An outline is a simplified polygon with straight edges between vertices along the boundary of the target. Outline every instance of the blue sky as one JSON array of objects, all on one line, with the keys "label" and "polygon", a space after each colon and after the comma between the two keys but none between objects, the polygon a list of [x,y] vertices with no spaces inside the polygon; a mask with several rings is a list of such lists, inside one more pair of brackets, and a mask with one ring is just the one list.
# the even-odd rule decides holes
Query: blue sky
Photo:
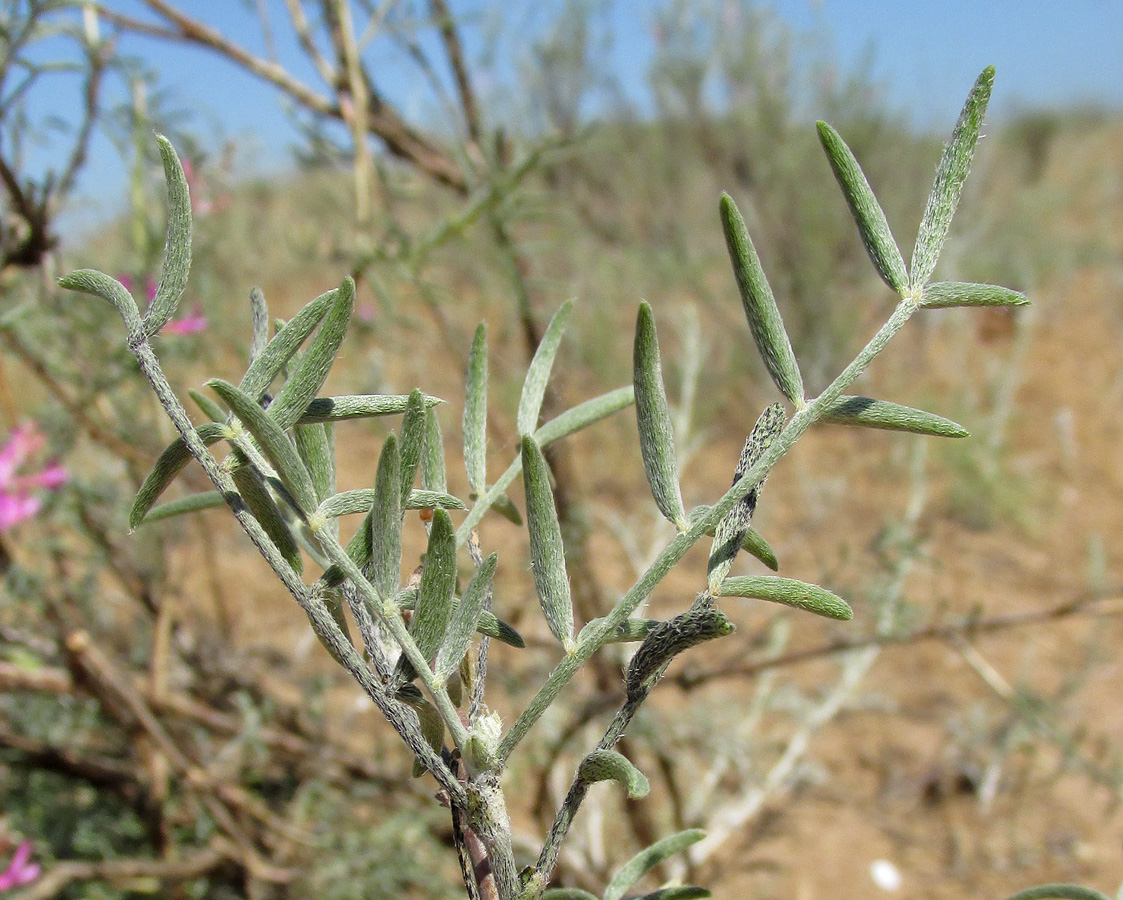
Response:
[{"label": "blue sky", "polygon": [[[916,0],[865,3],[860,0],[776,0],[761,4],[799,35],[814,35],[813,47],[829,47],[843,70],[872,59],[872,70],[894,108],[908,110],[913,122],[922,127],[949,128],[970,84],[985,65],[994,64],[998,70],[992,118],[1031,106],[1068,107],[1091,104],[1123,109],[1123,2],[1116,0]],[[296,136],[279,92],[207,51],[129,37],[121,47],[146,61],[180,108],[190,111],[194,130],[213,143],[231,136],[239,141],[243,163],[269,170],[286,165]],[[640,110],[648,102],[644,80],[654,49],[654,0],[591,0],[614,39],[607,63]],[[450,0],[453,10],[464,15],[469,49],[481,50],[486,32],[501,20],[509,49],[537,33],[563,5],[559,0],[511,0],[503,6],[489,0]],[[86,220],[113,208],[124,190],[124,167],[108,140],[96,141],[83,187]],[[239,0],[175,0],[177,6],[206,20],[232,39],[265,53],[253,5]],[[404,59],[383,54],[380,87],[407,110],[416,110],[425,102],[415,73]],[[318,77],[299,55],[281,0],[267,0],[281,60],[319,90]],[[140,0],[107,0],[107,7],[143,17]],[[67,103],[61,96],[49,98],[51,103]]]}]

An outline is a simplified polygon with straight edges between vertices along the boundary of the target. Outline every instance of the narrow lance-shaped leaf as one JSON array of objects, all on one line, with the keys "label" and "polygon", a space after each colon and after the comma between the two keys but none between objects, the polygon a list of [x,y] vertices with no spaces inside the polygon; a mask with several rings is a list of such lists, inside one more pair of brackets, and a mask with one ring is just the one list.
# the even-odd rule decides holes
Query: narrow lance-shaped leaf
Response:
[{"label": "narrow lance-shaped leaf", "polygon": [[142,324],[146,336],[155,335],[174,315],[181,295],[187,283],[191,261],[192,223],[188,183],[178,156],[166,137],[157,135],[167,186],[168,213],[166,237],[161,276],[155,296],[143,317]]},{"label": "narrow lance-shaped leaf", "polygon": [[431,659],[443,640],[452,609],[452,600],[456,579],[456,551],[455,532],[447,512],[438,509],[434,516],[424,565],[418,590],[418,599],[410,629],[425,659]]},{"label": "narrow lance-shaped leaf", "polygon": [[322,324],[296,368],[289,377],[269,408],[269,415],[284,429],[289,428],[299,420],[325,381],[338,352],[349,323],[354,301],[355,285],[349,275],[338,290],[336,297]]},{"label": "narrow lance-shaped leaf", "polygon": [[752,335],[766,367],[775,384],[788,399],[798,406],[804,403],[804,387],[794,352],[784,326],[774,297],[742,217],[733,200],[728,194],[723,194],[720,203],[721,217],[728,250]]},{"label": "narrow lance-shaped leaf", "polygon": [[742,542],[742,549],[749,553],[773,571],[777,571],[779,567],[778,560],[775,553],[760,533],[755,529],[750,527],[747,532]]},{"label": "narrow lance-shaped leaf", "polygon": [[253,516],[258,521],[277,549],[297,573],[304,571],[300,551],[283,515],[268,490],[261,475],[239,451],[235,451],[237,461],[230,474],[239,492]]},{"label": "narrow lance-shaped leaf", "polygon": [[239,385],[240,389],[255,399],[259,399],[289,360],[323,319],[336,299],[337,290],[333,289],[317,297],[304,306],[301,311],[279,330],[249,366]]},{"label": "narrow lance-shaped leaf", "polygon": [[549,888],[541,895],[541,900],[602,900],[594,894],[586,890],[575,887],[562,887],[558,888]]},{"label": "narrow lance-shaped leaf", "polygon": [[567,300],[560,307],[550,322],[532,359],[525,378],[517,414],[517,428],[520,436],[532,435],[536,429],[550,374],[573,304],[572,300]]},{"label": "narrow lance-shaped leaf", "polygon": [[689,829],[669,836],[658,841],[642,851],[625,864],[611,880],[604,893],[603,900],[621,900],[627,890],[650,870],[671,856],[681,852],[704,837],[706,833],[698,829]]},{"label": "narrow lance-shaped leaf", "polygon": [[929,196],[919,229],[910,271],[910,285],[914,291],[926,284],[933,273],[961,195],[962,187],[969,171],[974,151],[993,85],[995,69],[988,66],[979,76],[968,97],[939,163],[933,187]]},{"label": "narrow lance-shaped leaf", "polygon": [[[400,414],[406,411],[409,404],[409,395],[379,395],[348,395],[312,399],[297,424],[310,424]],[[439,398],[427,395],[421,395],[426,409],[444,402]]]},{"label": "narrow lance-shaped leaf", "polygon": [[233,385],[220,379],[213,379],[206,384],[226,403],[256,440],[301,514],[306,516],[317,508],[315,491],[309,474],[299,456],[293,443],[279,426],[260,406],[254,399]]},{"label": "narrow lance-shaped leaf", "polygon": [[401,575],[401,535],[402,531],[400,459],[396,437],[391,433],[386,439],[378,463],[371,514],[363,526],[370,529],[371,558],[369,566],[363,567],[363,571],[384,600],[392,598],[397,592]]},{"label": "narrow lance-shaped leaf", "polygon": [[692,885],[686,885],[662,888],[635,898],[635,900],[698,900],[711,897],[712,893],[708,889]]},{"label": "narrow lance-shaped leaf", "polygon": [[497,564],[497,554],[492,553],[476,571],[463,596],[453,611],[448,624],[447,635],[438,652],[434,668],[438,679],[444,683],[457,671],[463,658],[468,651],[478,626],[487,594],[491,587]]},{"label": "narrow lance-shaped leaf", "polygon": [[401,478],[400,491],[403,505],[411,491],[422,456],[425,432],[425,406],[423,396],[420,390],[416,389],[410,394],[400,430],[399,449],[401,464]]},{"label": "narrow lance-shaped leaf", "polygon": [[59,286],[65,289],[97,296],[112,304],[121,316],[129,332],[134,332],[140,324],[140,313],[134,298],[121,282],[99,271],[90,269],[81,269],[70,272],[59,280]]},{"label": "narrow lance-shaped leaf", "polygon": [[249,364],[252,365],[264,350],[268,343],[268,334],[269,318],[267,304],[263,293],[259,287],[255,287],[251,290],[250,298],[252,329],[252,337],[249,352]]},{"label": "narrow lance-shaped leaf", "polygon": [[816,124],[820,140],[858,228],[867,252],[882,278],[897,294],[904,294],[908,288],[908,275],[903,257],[891,232],[884,213],[855,157],[836,130],[826,123],[821,121]]},{"label": "narrow lance-shaped leaf", "polygon": [[[444,740],[445,724],[436,708],[426,700],[414,705],[418,715],[422,736],[434,751],[439,755],[443,747]],[[419,759],[415,759],[412,771],[413,777],[417,778],[424,774],[425,768]]]},{"label": "narrow lance-shaped leaf", "polygon": [[650,791],[650,785],[647,778],[625,757],[617,751],[602,749],[591,751],[583,760],[579,767],[577,776],[578,780],[591,784],[599,781],[614,780],[624,786],[629,799],[639,799],[647,796]]},{"label": "narrow lance-shaped leaf", "polygon": [[212,422],[221,423],[225,421],[227,413],[219,404],[200,392],[194,389],[188,389],[188,394],[200,409]]},{"label": "narrow lance-shaped leaf", "polygon": [[[161,454],[140,488],[135,499],[129,515],[129,527],[134,530],[141,522],[163,492],[193,457],[182,437],[172,442]],[[196,429],[197,435],[204,444],[211,446],[227,434],[227,428],[222,423],[205,423]]]},{"label": "narrow lance-shaped leaf", "polygon": [[221,493],[217,491],[208,491],[186,496],[154,507],[145,515],[139,524],[146,525],[169,518],[180,515],[223,506],[225,501]]},{"label": "narrow lance-shaped leaf", "polygon": [[[374,504],[376,493],[374,489],[355,489],[334,494],[322,502],[318,510],[324,516],[330,518],[369,512]],[[458,497],[445,493],[413,489],[404,504],[399,507],[404,510],[430,509],[467,510],[466,506]]]},{"label": "narrow lance-shaped leaf", "polygon": [[634,390],[641,454],[647,478],[657,505],[664,516],[682,530],[686,528],[686,518],[681,496],[674,442],[674,434],[662,376],[660,353],[654,317],[650,305],[642,301],[638,311],[634,343]]},{"label": "narrow lance-shaped leaf", "polygon": [[[518,649],[525,649],[525,643],[517,631],[508,624],[498,619],[491,611],[483,610],[480,615],[476,630],[481,634],[493,638]],[[402,610],[413,610],[416,606],[418,593],[416,587],[399,592],[395,601]],[[458,606],[458,601],[453,597],[452,605],[454,614]]]},{"label": "narrow lance-shaped leaf", "polygon": [[421,464],[421,484],[423,490],[435,493],[446,493],[447,487],[443,442],[439,421],[433,408],[427,406],[424,411],[425,428]]},{"label": "narrow lance-shaped leaf", "polygon": [[296,425],[293,430],[293,436],[299,456],[311,476],[317,501],[322,502],[335,493],[336,485],[335,458],[333,437],[330,424],[315,424],[313,425]]},{"label": "narrow lance-shaped leaf", "polygon": [[792,579],[773,576],[740,576],[726,578],[720,587],[720,595],[754,598],[778,603],[811,612],[823,616],[840,620],[850,620],[854,614],[846,602],[824,588]]},{"label": "narrow lance-shaped leaf", "polygon": [[[748,532],[763,483],[763,479],[740,501],[734,506],[718,524],[707,567],[709,588],[712,593],[717,593],[716,589],[725,577]],[[732,483],[737,484],[756,463],[783,429],[785,416],[782,404],[776,403],[766,408],[756,423],[745,444]]]},{"label": "narrow lance-shaped leaf", "polygon": [[503,493],[498,496],[492,505],[492,509],[517,527],[520,527],[525,523],[517,507],[507,494]]},{"label": "narrow lance-shaped leaf", "polygon": [[858,396],[841,396],[826,408],[821,420],[827,423],[866,427],[935,436],[958,438],[967,437],[970,433],[954,421],[925,411],[894,403]]},{"label": "narrow lance-shaped leaf", "polygon": [[987,284],[956,282],[935,282],[924,286],[919,306],[927,308],[978,307],[1016,307],[1029,305],[1030,301],[1024,294],[1003,287]]},{"label": "narrow lance-shaped leaf", "polygon": [[486,325],[481,322],[474,333],[466,381],[466,395],[462,422],[464,445],[464,460],[469,485],[474,493],[482,494],[486,488],[486,443],[488,364],[488,351]]},{"label": "narrow lance-shaped leaf", "polygon": [[563,645],[567,653],[572,653],[575,647],[573,640],[574,628],[571,592],[567,574],[560,525],[551,489],[548,468],[540,448],[533,438],[525,436],[522,440],[522,464],[527,507],[527,520],[530,542],[531,567],[538,596],[550,631]]}]

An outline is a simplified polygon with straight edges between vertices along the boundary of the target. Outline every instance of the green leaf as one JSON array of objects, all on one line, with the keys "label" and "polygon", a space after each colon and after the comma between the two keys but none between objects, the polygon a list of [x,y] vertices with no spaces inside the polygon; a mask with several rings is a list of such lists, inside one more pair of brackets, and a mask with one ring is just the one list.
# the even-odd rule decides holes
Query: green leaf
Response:
[{"label": "green leaf", "polygon": [[[167,487],[177,476],[193,457],[182,437],[172,442],[161,454],[138,491],[129,515],[129,528],[134,529],[145,519],[148,512]],[[209,447],[227,435],[227,429],[222,423],[207,423],[197,427],[196,432],[201,441]]]},{"label": "green leaf", "polygon": [[647,478],[657,505],[664,516],[682,530],[686,528],[686,518],[681,496],[674,441],[674,434],[662,376],[660,354],[655,323],[651,307],[642,301],[638,311],[634,343],[634,390],[641,454]]},{"label": "green leaf", "polygon": [[217,491],[209,491],[189,495],[185,497],[156,506],[145,515],[139,524],[146,525],[165,519],[180,515],[223,506],[225,501],[221,493]]},{"label": "green leaf", "polygon": [[167,186],[168,210],[166,238],[161,276],[155,296],[142,318],[143,333],[150,338],[161,330],[174,315],[180,298],[187,283],[191,263],[192,237],[191,206],[187,181],[180,161],[173,147],[166,137],[157,135]]},{"label": "green leaf", "polygon": [[228,406],[257,441],[269,462],[274,468],[299,513],[304,517],[317,508],[316,496],[310,475],[300,458],[293,443],[273,418],[249,395],[233,385],[220,379],[212,379],[206,383]]},{"label": "green leaf", "polygon": [[330,424],[316,424],[312,425],[296,425],[292,431],[298,454],[311,476],[317,500],[322,502],[335,493],[336,485],[335,458],[333,437]]},{"label": "green leaf", "polygon": [[445,635],[452,608],[452,601],[456,580],[456,549],[455,532],[448,514],[443,510],[436,510],[434,517],[425,560],[418,589],[418,599],[410,629],[424,657],[429,661],[436,653]]},{"label": "green leaf", "polygon": [[728,194],[723,194],[720,203],[721,217],[728,250],[752,335],[765,365],[774,382],[784,395],[797,406],[802,406],[804,401],[804,387],[796,359],[772,292],[742,217],[733,200]]},{"label": "green leaf", "polygon": [[[763,479],[740,501],[731,509],[717,525],[707,567],[709,589],[713,593],[727,574],[748,533],[763,483]],[[764,410],[747,439],[734,475],[733,484],[737,484],[752,468],[784,428],[785,414],[782,404],[774,403]]]},{"label": "green leaf", "polygon": [[297,365],[270,406],[268,413],[285,431],[300,419],[326,379],[337,355],[349,323],[354,301],[355,288],[353,280],[348,276],[340,287],[323,323]]},{"label": "green leaf", "polygon": [[524,523],[523,519],[517,507],[507,494],[505,493],[499,495],[492,504],[492,509],[500,515],[515,525],[521,527]]},{"label": "green leaf", "polygon": [[563,645],[568,654],[574,651],[574,628],[572,603],[560,526],[550,485],[550,478],[546,462],[538,445],[532,437],[527,436],[522,439],[522,465],[527,506],[527,516],[533,577],[544,615],[551,632]]},{"label": "green leaf", "polygon": [[467,506],[458,498],[445,492],[413,489],[409,494],[403,506],[404,509],[409,510],[423,509],[466,510]]},{"label": "green leaf", "polygon": [[121,316],[130,334],[136,331],[140,323],[140,313],[135,300],[127,289],[117,280],[99,271],[90,269],[80,269],[71,272],[58,280],[61,288],[100,297],[113,305]]},{"label": "green leaf", "polygon": [[225,422],[226,416],[225,410],[218,404],[202,393],[194,389],[188,389],[188,394],[200,409],[208,418],[211,422],[220,423]]},{"label": "green leaf", "polygon": [[326,315],[336,299],[337,290],[333,289],[317,297],[304,306],[299,313],[279,330],[249,366],[239,385],[241,390],[258,401],[282,369]]},{"label": "green leaf", "polygon": [[481,494],[486,490],[486,443],[488,366],[488,353],[486,325],[481,322],[475,332],[472,344],[466,381],[466,395],[462,423],[464,442],[464,459],[469,485],[474,492]]},{"label": "green leaf", "polygon": [[1078,885],[1069,883],[1051,883],[1037,886],[1023,890],[1011,896],[1006,900],[1110,900],[1104,894],[1098,891]]},{"label": "green leaf", "polygon": [[[477,632],[519,649],[525,648],[525,643],[519,634],[508,624],[500,620],[490,611],[485,610],[481,613],[477,626]],[[402,610],[413,610],[416,606],[418,590],[413,588],[399,592],[394,600]],[[452,605],[454,614],[459,601],[453,598]]]},{"label": "green leaf", "polygon": [[934,270],[961,195],[962,186],[967,176],[993,85],[995,71],[992,65],[983,70],[971,91],[960,114],[951,138],[942,155],[921,222],[911,264],[910,286],[915,292],[927,283]]},{"label": "green leaf", "polygon": [[792,579],[773,576],[742,576],[726,578],[720,585],[720,595],[753,598],[782,604],[838,620],[850,620],[854,614],[846,602],[824,588]]},{"label": "green leaf", "polygon": [[664,860],[684,850],[704,837],[705,833],[698,829],[689,829],[669,836],[653,844],[638,854],[622,867],[612,879],[604,892],[603,900],[621,900],[627,890],[645,874]]},{"label": "green leaf", "polygon": [[251,290],[250,297],[252,328],[252,336],[249,354],[249,360],[250,366],[261,355],[269,341],[268,333],[269,319],[267,304],[263,293],[259,287],[255,287]]},{"label": "green leaf", "polygon": [[661,624],[658,620],[653,620],[633,618],[628,618],[619,626],[614,634],[608,637],[607,643],[622,643],[642,641],[657,627]]},{"label": "green leaf", "polygon": [[820,421],[830,423],[915,433],[925,435],[958,438],[967,437],[970,433],[954,421],[925,411],[894,403],[858,396],[841,396],[827,407]]},{"label": "green leaf", "polygon": [[647,778],[625,757],[617,751],[604,749],[597,749],[588,754],[579,766],[577,779],[590,784],[607,780],[615,780],[625,787],[628,799],[639,799],[647,796],[650,791],[650,785]]},{"label": "green leaf", "polygon": [[591,425],[612,414],[631,405],[634,401],[634,389],[631,384],[595,397],[567,410],[543,425],[534,434],[534,438],[540,447],[545,447],[557,440]]},{"label": "green leaf", "polygon": [[404,503],[410,494],[415,479],[422,455],[425,431],[425,405],[422,393],[416,388],[409,396],[400,431],[399,448],[401,463],[401,502]]},{"label": "green leaf", "polygon": [[[443,747],[445,727],[443,720],[437,710],[427,701],[422,701],[414,706],[418,715],[422,736],[439,756]],[[424,774],[425,768],[419,759],[415,759],[412,773],[415,778]]]},{"label": "green leaf", "polygon": [[517,428],[520,436],[528,436],[535,433],[550,374],[572,307],[572,300],[567,300],[560,307],[550,322],[532,359],[525,378],[517,415]]},{"label": "green leaf", "polygon": [[1031,303],[1024,294],[999,286],[984,284],[957,282],[935,282],[924,286],[919,306],[927,308],[1027,306]]},{"label": "green leaf", "polygon": [[902,295],[908,290],[908,275],[902,255],[888,225],[885,215],[856,159],[837,131],[828,124],[821,121],[816,124],[820,140],[858,228],[867,252],[882,278],[895,291]]},{"label": "green leaf", "polygon": [[425,428],[421,464],[421,482],[423,490],[435,493],[447,493],[447,486],[443,442],[440,426],[434,408],[426,407],[424,413]]},{"label": "green leaf", "polygon": [[437,678],[445,683],[458,669],[473,640],[487,596],[490,591],[497,565],[497,553],[492,553],[476,571],[463,596],[451,613],[446,636],[438,651],[434,668]]},{"label": "green leaf", "polygon": [[402,530],[400,457],[396,437],[391,433],[386,439],[378,463],[374,490],[371,499],[371,516],[362,525],[370,531],[371,552],[369,567],[364,566],[363,570],[383,600],[392,598],[397,592],[401,576],[401,540]]},{"label": "green leaf", "polygon": [[742,549],[748,552],[771,570],[777,571],[779,567],[778,560],[774,552],[759,532],[750,527],[742,543]]},{"label": "green leaf", "polygon": [[558,888],[548,888],[541,896],[541,900],[600,900],[600,898],[586,890],[575,887],[562,887]]},{"label": "green leaf", "polygon": [[711,897],[712,893],[707,889],[696,886],[679,886],[659,889],[636,898],[636,900],[696,900]]},{"label": "green leaf", "polygon": [[241,452],[236,450],[236,463],[230,474],[239,493],[252,514],[272,541],[276,548],[297,573],[304,571],[300,551],[284,517],[267,488],[261,474],[252,465]]},{"label": "green leaf", "polygon": [[[375,501],[375,489],[356,489],[337,493],[326,499],[320,506],[318,511],[328,518],[369,512]],[[405,503],[399,507],[404,510],[430,509],[466,510],[466,505],[458,498],[446,493],[413,489]]]},{"label": "green leaf", "polygon": [[[406,411],[409,401],[408,395],[347,395],[334,397],[323,397],[312,400],[299,420],[297,424],[307,424],[400,414]],[[441,399],[427,395],[422,395],[426,408],[442,403]]]}]

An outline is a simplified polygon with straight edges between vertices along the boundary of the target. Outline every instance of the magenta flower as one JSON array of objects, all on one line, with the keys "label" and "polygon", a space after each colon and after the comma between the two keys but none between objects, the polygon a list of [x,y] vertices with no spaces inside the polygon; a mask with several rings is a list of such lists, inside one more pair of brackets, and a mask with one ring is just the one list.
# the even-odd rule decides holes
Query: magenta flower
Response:
[{"label": "magenta flower", "polygon": [[20,522],[37,514],[42,506],[42,498],[32,493],[37,489],[55,490],[66,481],[68,476],[66,469],[58,463],[51,463],[36,474],[18,475],[18,469],[45,445],[45,438],[34,423],[25,423],[14,430],[6,444],[0,450],[0,532],[9,529]]},{"label": "magenta flower", "polygon": [[208,324],[207,318],[203,315],[201,306],[196,305],[193,309],[191,314],[182,318],[169,321],[161,330],[161,334],[174,335],[186,335],[200,332],[206,329]]},{"label": "magenta flower", "polygon": [[29,884],[39,877],[41,873],[41,868],[38,864],[30,862],[32,846],[30,841],[25,840],[17,848],[7,869],[0,874],[0,892],[5,892]]}]

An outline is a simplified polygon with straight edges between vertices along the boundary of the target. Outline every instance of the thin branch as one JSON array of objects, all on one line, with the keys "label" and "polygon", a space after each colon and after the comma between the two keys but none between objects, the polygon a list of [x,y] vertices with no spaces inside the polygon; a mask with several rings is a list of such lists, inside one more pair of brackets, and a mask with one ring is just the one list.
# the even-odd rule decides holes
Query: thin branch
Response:
[{"label": "thin branch", "polygon": [[482,129],[479,109],[469,75],[462,44],[453,18],[445,0],[430,0],[430,9],[440,32],[446,55],[455,80],[469,140],[478,152],[482,139]]}]

